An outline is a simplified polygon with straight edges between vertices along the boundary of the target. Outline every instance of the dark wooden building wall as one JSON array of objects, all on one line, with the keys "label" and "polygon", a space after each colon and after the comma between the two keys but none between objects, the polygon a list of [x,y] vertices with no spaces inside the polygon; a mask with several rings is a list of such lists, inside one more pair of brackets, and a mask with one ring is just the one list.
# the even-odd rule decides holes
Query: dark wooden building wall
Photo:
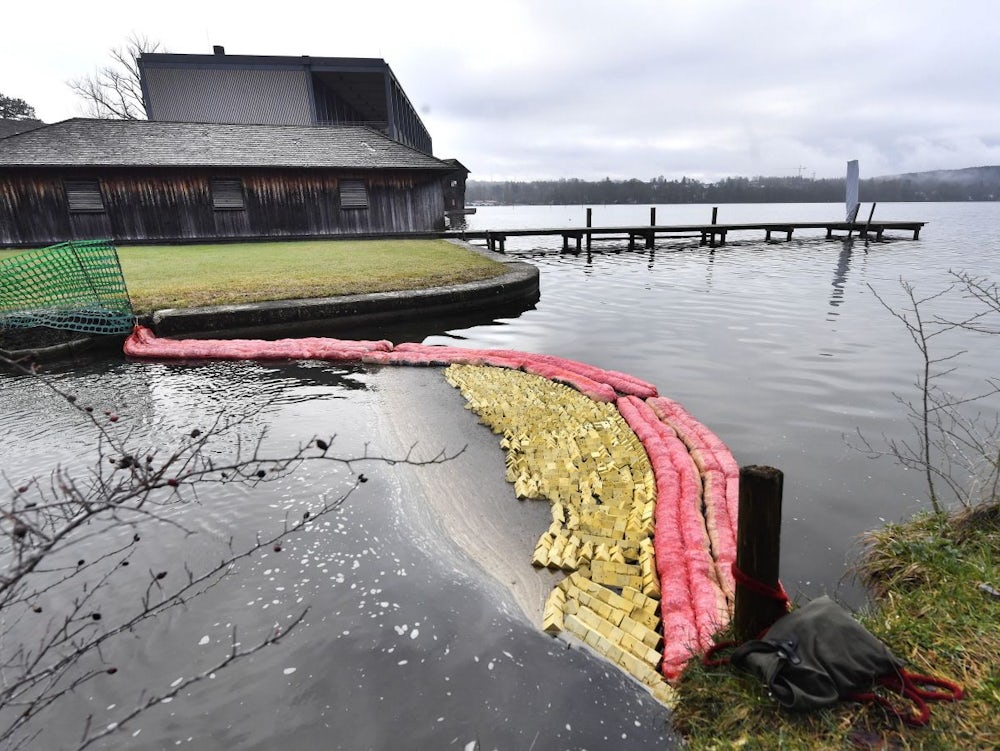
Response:
[{"label": "dark wooden building wall", "polygon": [[465,209],[466,191],[466,186],[468,173],[463,170],[457,170],[447,176],[443,183],[443,190],[445,207],[445,211],[462,211]]},{"label": "dark wooden building wall", "polygon": [[[263,170],[259,169],[161,170],[6,170],[0,177],[0,245],[22,247],[39,246],[72,239],[111,237],[118,243],[277,237],[304,237],[432,231],[443,227],[444,204],[441,173],[392,171]],[[63,186],[65,180],[99,179],[105,209],[104,213],[70,213]],[[239,179],[243,183],[244,209],[214,209],[211,190],[212,179]],[[368,209],[341,209],[339,191],[340,180],[362,180],[368,189]]]}]

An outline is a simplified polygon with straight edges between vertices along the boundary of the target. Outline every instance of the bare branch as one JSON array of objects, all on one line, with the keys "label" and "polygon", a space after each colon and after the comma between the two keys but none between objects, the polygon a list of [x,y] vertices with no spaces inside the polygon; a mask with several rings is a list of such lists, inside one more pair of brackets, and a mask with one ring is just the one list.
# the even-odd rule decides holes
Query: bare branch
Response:
[{"label": "bare branch", "polygon": [[84,737],[77,749],[85,749],[98,740],[112,734],[146,710],[169,699],[176,697],[179,693],[194,684],[208,678],[239,660],[278,642],[294,630],[302,621],[308,611],[307,607],[293,619],[284,630],[276,629],[275,633],[247,649],[238,649],[235,626],[231,639],[231,650],[225,658],[210,668],[183,680],[167,692],[152,696],[103,730],[93,735],[89,734],[89,724],[86,730]]},{"label": "bare branch", "polygon": [[[264,406],[234,415],[219,413],[205,427],[164,435],[162,429],[146,436],[110,412],[88,406],[27,364],[0,353],[0,365],[39,379],[54,397],[68,404],[84,429],[91,431],[97,462],[79,469],[57,466],[46,479],[35,477],[19,482],[2,474],[0,505],[0,746],[25,747],[64,698],[93,679],[118,671],[105,657],[115,640],[170,611],[193,601],[237,571],[237,564],[269,547],[278,553],[286,537],[307,534],[315,521],[337,510],[368,478],[360,471],[366,463],[432,465],[448,461],[464,451],[439,451],[425,459],[418,458],[415,444],[401,457],[376,454],[366,445],[359,456],[339,456],[330,449],[334,439],[314,438],[286,453],[271,455],[264,430],[255,430],[252,440],[243,435]],[[174,569],[137,570],[134,556],[147,532],[169,527],[185,535],[194,533],[172,511],[178,506],[194,502],[198,492],[234,483],[253,488],[286,476],[306,462],[338,463],[353,475],[340,490],[323,496],[298,518],[285,518],[273,531],[258,533],[252,543],[230,544],[218,563],[196,569],[183,562]],[[211,670],[186,679],[167,693],[152,695],[112,724],[86,724],[79,747],[87,747],[155,704],[205,677]],[[281,639],[282,633],[270,635],[249,650],[239,650],[234,638],[231,654],[212,670],[218,670]],[[135,600],[130,606],[105,607],[128,591]],[[221,440],[226,440],[228,454],[217,451]],[[300,623],[305,611],[294,618],[290,628]],[[94,554],[94,540],[102,547]]]},{"label": "bare branch", "polygon": [[108,52],[113,64],[100,67],[93,73],[70,80],[67,84],[83,102],[86,115],[96,118],[133,120],[145,119],[147,115],[142,94],[141,79],[137,60],[141,54],[165,51],[160,42],[132,31],[124,44],[113,48]]},{"label": "bare branch", "polygon": [[[987,334],[1000,333],[1000,329],[989,322],[1000,310],[1000,295],[996,284],[964,273],[951,272],[953,283],[939,292],[923,297],[918,296],[914,287],[904,280],[899,281],[909,305],[901,309],[894,308],[869,285],[874,296],[889,313],[903,324],[921,356],[921,365],[914,385],[920,396],[916,403],[894,394],[913,432],[912,440],[884,438],[886,449],[876,449],[859,431],[860,449],[872,457],[889,456],[902,466],[920,471],[924,474],[932,507],[936,513],[943,509],[942,488],[966,507],[994,499],[1000,483],[1000,417],[995,415],[991,423],[983,421],[982,415],[969,414],[970,405],[981,404],[1000,393],[1000,380],[988,378],[985,388],[970,395],[953,395],[938,385],[956,371],[957,366],[943,367],[959,360],[966,350],[956,350],[940,354],[932,344],[937,337],[958,329]],[[979,302],[980,308],[958,321],[927,315],[928,305],[958,289],[965,298]]]}]

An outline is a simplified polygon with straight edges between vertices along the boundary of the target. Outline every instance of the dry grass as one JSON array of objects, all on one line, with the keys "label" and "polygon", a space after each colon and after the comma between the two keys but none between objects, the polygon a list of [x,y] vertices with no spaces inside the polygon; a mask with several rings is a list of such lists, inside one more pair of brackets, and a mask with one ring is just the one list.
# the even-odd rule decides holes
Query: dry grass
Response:
[{"label": "dry grass", "polygon": [[926,515],[870,533],[863,539],[864,551],[854,572],[873,592],[874,606],[858,618],[916,672],[933,674],[960,682],[967,697],[958,703],[933,703],[930,727],[908,728],[873,706],[842,703],[824,711],[795,715],[779,709],[756,679],[725,669],[708,670],[694,663],[681,680],[675,727],[688,738],[690,748],[800,749],[857,748],[916,749],[990,749],[1000,747],[1000,602],[979,586],[985,582],[1000,590],[1000,506],[994,503],[955,516]]},{"label": "dry grass", "polygon": [[160,309],[349,295],[432,287],[486,279],[503,273],[504,265],[442,240],[333,241],[333,240],[170,246],[133,246],[119,248],[119,255],[134,308],[141,314]]}]

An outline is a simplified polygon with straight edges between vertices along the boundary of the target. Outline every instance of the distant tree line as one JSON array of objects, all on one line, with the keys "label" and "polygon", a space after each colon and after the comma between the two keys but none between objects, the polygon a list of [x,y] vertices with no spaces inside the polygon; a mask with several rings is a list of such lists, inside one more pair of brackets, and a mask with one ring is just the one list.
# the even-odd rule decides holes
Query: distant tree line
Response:
[{"label": "distant tree line", "polygon": [[[466,203],[483,203],[535,205],[734,203],[783,203],[842,202],[845,196],[844,178],[812,179],[801,177],[733,177],[710,183],[684,177],[678,180],[668,180],[661,176],[645,181],[636,179],[588,181],[577,179],[544,180],[523,182],[470,180],[467,184]],[[860,194],[863,201],[901,202],[912,201],[1000,201],[1000,167],[981,167],[958,170],[919,173],[861,180]]]}]

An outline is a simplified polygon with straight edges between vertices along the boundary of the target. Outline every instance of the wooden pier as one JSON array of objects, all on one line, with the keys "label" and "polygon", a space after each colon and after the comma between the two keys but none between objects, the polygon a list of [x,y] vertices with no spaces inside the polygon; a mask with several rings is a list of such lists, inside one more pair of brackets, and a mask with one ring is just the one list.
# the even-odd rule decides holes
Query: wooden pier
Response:
[{"label": "wooden pier", "polygon": [[667,239],[685,237],[700,238],[700,245],[716,246],[725,244],[728,233],[750,231],[763,232],[765,241],[770,242],[776,235],[789,242],[796,230],[825,230],[827,238],[833,238],[836,232],[842,232],[849,238],[854,232],[862,239],[883,240],[885,231],[899,231],[912,232],[912,239],[916,241],[925,222],[909,221],[857,221],[746,223],[670,225],[655,225],[655,211],[651,209],[652,224],[644,226],[589,227],[590,212],[588,208],[588,226],[572,228],[549,228],[490,230],[456,230],[442,233],[443,237],[467,240],[485,240],[490,251],[505,253],[505,243],[508,237],[542,236],[562,236],[564,252],[581,252],[584,241],[589,250],[593,238],[610,239],[627,239],[629,250],[634,249],[640,240],[648,250],[654,248],[657,238]]}]

